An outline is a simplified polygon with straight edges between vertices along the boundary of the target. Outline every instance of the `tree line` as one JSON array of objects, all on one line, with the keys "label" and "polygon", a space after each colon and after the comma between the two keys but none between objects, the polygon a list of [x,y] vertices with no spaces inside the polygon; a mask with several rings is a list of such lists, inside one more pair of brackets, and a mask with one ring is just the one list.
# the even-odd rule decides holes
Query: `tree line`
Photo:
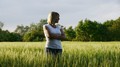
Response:
[{"label": "tree line", "polygon": [[[104,22],[100,23],[96,21],[92,21],[88,19],[82,20],[79,21],[76,27],[72,28],[74,27],[70,26],[67,29],[65,26],[61,25],[59,26],[62,26],[66,35],[66,37],[65,41],[120,41],[120,17],[114,20],[108,20]],[[28,26],[20,25],[17,26],[14,32],[10,32],[7,30],[2,30],[2,28],[4,25],[1,21],[0,24],[0,41],[44,41],[45,39],[43,31],[43,25],[47,23],[47,19],[42,19],[37,23],[32,23]]]}]

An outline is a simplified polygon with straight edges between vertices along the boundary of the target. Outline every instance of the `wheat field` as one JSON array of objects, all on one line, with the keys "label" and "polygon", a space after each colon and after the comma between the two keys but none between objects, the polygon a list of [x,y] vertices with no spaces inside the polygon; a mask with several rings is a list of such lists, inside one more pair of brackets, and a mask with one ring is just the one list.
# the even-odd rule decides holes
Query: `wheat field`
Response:
[{"label": "wheat field", "polygon": [[46,56],[45,51],[45,42],[0,42],[0,67],[120,67],[120,42],[77,42],[63,41],[62,44],[63,48],[63,52],[61,56],[60,55],[59,60],[54,58],[50,56]]}]

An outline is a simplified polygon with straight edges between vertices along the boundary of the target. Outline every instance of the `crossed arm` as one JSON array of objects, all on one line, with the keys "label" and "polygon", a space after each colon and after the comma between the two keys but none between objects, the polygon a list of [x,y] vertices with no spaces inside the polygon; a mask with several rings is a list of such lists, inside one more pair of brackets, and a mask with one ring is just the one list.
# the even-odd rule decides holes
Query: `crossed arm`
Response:
[{"label": "crossed arm", "polygon": [[60,29],[61,33],[61,35],[56,34],[52,34],[50,31],[47,26],[44,26],[43,28],[45,34],[46,32],[46,36],[51,39],[55,39],[62,40],[66,38],[65,34],[62,29]]}]

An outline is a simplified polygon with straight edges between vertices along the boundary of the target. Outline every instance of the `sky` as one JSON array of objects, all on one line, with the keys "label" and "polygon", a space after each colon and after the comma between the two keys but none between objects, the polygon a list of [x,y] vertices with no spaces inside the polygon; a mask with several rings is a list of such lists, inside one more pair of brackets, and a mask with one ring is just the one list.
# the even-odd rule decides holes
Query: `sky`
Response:
[{"label": "sky", "polygon": [[52,11],[55,11],[59,13],[60,15],[60,19],[59,23],[64,26],[67,27],[71,26],[75,27],[78,23],[81,20],[88,19],[94,21],[94,20],[101,23],[107,20],[116,19],[119,17],[120,17],[120,0],[0,0],[0,21],[4,23],[4,27],[3,28],[4,30],[8,30],[12,32],[13,31],[16,29],[17,25],[21,25],[28,26],[32,23],[37,23],[42,19],[47,19],[48,14]]}]

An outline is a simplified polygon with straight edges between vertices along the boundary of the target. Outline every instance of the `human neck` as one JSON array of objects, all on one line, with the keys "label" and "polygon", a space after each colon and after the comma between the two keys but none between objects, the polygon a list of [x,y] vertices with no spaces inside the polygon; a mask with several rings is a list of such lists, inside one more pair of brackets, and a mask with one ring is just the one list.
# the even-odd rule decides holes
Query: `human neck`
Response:
[{"label": "human neck", "polygon": [[56,28],[56,25],[54,24],[49,24],[53,27]]}]

